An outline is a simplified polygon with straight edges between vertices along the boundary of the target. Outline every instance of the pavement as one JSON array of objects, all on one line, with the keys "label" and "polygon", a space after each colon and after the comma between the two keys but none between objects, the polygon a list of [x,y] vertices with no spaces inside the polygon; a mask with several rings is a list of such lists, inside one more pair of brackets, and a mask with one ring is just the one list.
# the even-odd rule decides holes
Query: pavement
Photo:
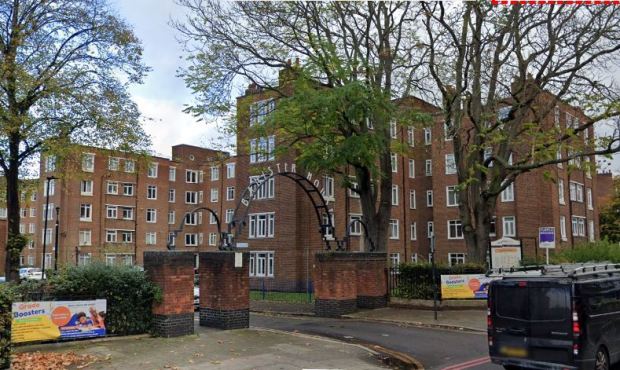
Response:
[{"label": "pavement", "polygon": [[88,367],[88,369],[177,369],[181,370],[204,369],[224,369],[228,370],[247,369],[303,369],[307,368],[338,369],[385,369],[377,353],[359,345],[303,334],[256,328],[226,331],[201,327],[197,325],[195,335],[175,338],[121,337],[110,340],[99,340],[22,346],[15,348],[15,352],[70,352],[94,355],[101,359]]}]

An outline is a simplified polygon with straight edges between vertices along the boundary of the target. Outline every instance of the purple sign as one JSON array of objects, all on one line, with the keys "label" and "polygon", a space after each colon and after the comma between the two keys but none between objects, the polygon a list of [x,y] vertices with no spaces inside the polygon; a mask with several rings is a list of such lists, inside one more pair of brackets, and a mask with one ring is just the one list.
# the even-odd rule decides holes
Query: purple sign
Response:
[{"label": "purple sign", "polygon": [[539,229],[539,247],[542,248],[555,248],[555,228],[553,227],[542,227],[540,228]]}]

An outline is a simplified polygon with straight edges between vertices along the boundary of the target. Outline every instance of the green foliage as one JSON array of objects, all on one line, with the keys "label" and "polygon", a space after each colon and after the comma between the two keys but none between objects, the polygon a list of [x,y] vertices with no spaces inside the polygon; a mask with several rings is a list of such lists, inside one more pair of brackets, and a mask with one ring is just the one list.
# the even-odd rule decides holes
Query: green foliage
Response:
[{"label": "green foliage", "polygon": [[573,249],[566,249],[554,255],[552,259],[552,263],[571,263],[594,262],[607,262],[620,263],[620,244],[607,240],[598,241],[580,244]]},{"label": "green foliage", "polygon": [[[407,263],[400,265],[399,270],[398,283],[391,293],[392,296],[401,298],[414,299],[433,299],[433,290],[432,267],[431,263]],[[462,265],[449,266],[443,265],[437,265],[435,279],[438,291],[438,298],[440,298],[440,279],[441,275],[454,274],[480,274],[486,272],[486,267],[474,264],[464,264]]]},{"label": "green foliage", "polygon": [[19,292],[22,297],[31,297],[38,292],[40,299],[76,300],[89,299],[107,299],[107,307],[106,327],[109,333],[120,335],[126,335],[144,333],[150,330],[152,319],[152,308],[153,302],[161,299],[161,293],[158,287],[148,280],[145,272],[129,266],[108,266],[101,264],[91,264],[91,265],[67,268],[52,276],[46,282],[25,282],[20,285]]},{"label": "green foliage", "polygon": [[0,284],[0,369],[6,369],[10,368],[11,342],[11,306],[14,295],[11,285],[5,284]]},{"label": "green foliage", "polygon": [[614,191],[610,203],[603,208],[600,213],[600,227],[601,237],[613,242],[620,242],[620,178],[615,178],[613,181],[613,189]]}]

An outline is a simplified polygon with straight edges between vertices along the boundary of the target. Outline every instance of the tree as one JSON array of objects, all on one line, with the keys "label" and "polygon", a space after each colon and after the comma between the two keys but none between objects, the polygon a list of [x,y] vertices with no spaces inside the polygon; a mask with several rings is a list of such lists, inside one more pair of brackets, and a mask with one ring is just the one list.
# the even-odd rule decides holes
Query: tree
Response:
[{"label": "tree", "polygon": [[8,280],[18,279],[19,255],[24,246],[24,239],[19,234],[20,213],[20,192],[18,179],[28,161],[41,153],[55,153],[63,150],[73,143],[89,144],[121,149],[144,146],[148,141],[138,120],[139,114],[127,91],[128,84],[140,82],[147,69],[141,62],[142,47],[129,26],[117,17],[104,0],[5,0],[0,2],[0,164],[6,179],[8,230],[7,256],[5,264]]},{"label": "tree", "polygon": [[[233,112],[232,93],[239,84],[250,82],[281,99],[271,120],[279,123],[272,128],[301,154],[296,160],[314,170],[340,174],[345,185],[359,194],[368,235],[379,250],[386,251],[391,204],[392,171],[391,166],[391,152],[398,149],[391,146],[390,122],[399,118],[392,99],[410,94],[417,84],[419,67],[414,61],[423,59],[415,56],[420,52],[415,37],[415,13],[411,2],[350,3],[346,2],[244,2],[223,3],[213,0],[178,0],[188,11],[188,20],[173,23],[185,38],[190,65],[180,73],[196,96],[196,101],[187,110],[198,116]],[[278,85],[277,71],[292,68],[295,83]],[[300,67],[291,67],[289,60],[300,58]],[[349,181],[347,171],[350,167],[357,181]],[[313,117],[305,124],[307,114]]]},{"label": "tree", "polygon": [[610,202],[602,208],[600,212],[600,230],[601,238],[606,239],[612,242],[616,243],[620,242],[620,178],[616,177],[613,180],[613,187]]},{"label": "tree", "polygon": [[[620,51],[620,8],[609,6],[494,6],[485,2],[468,2],[463,5],[448,7],[443,3],[422,3],[425,45],[429,51],[426,65],[432,78],[432,89],[437,90],[442,105],[447,133],[452,139],[459,184],[460,216],[470,259],[484,262],[489,240],[490,225],[498,197],[521,174],[557,163],[566,163],[571,170],[593,171],[594,155],[607,155],[620,151],[620,133],[614,125],[605,136],[594,138],[592,128],[618,119],[620,112],[619,92],[604,72]],[[544,124],[546,117],[554,116],[554,107],[560,103],[570,103],[580,106],[589,116],[578,117],[565,127]]]}]

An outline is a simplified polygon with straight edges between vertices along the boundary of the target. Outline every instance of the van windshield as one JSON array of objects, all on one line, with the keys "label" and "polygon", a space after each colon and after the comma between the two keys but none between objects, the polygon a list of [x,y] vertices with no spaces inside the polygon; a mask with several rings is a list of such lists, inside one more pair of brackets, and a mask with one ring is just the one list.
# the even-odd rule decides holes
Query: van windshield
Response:
[{"label": "van windshield", "polygon": [[494,298],[497,315],[502,317],[522,320],[543,321],[553,321],[564,320],[570,317],[570,293],[568,287],[537,287],[531,286],[527,287],[505,286],[499,285],[495,291]]}]

